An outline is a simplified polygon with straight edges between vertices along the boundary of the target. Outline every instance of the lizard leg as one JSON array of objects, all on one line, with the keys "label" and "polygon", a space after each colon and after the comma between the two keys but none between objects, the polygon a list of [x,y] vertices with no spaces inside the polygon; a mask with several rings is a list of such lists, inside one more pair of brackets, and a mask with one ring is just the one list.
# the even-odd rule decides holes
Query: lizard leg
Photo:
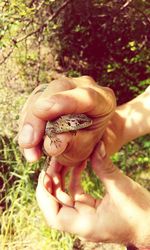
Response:
[{"label": "lizard leg", "polygon": [[57,135],[52,136],[52,133],[50,138],[49,136],[50,140],[50,145],[51,147],[53,143],[57,149],[58,148],[62,145],[60,145],[61,143],[60,137],[59,139],[57,136]]}]

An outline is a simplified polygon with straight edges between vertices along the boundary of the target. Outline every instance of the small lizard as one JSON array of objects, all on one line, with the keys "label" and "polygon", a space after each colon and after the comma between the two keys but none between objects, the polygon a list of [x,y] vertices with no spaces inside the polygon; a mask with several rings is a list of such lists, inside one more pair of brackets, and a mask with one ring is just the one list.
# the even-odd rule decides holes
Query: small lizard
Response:
[{"label": "small lizard", "polygon": [[[57,138],[56,139],[56,134],[73,131],[74,132],[81,129],[86,128],[92,125],[92,119],[87,116],[88,115],[82,114],[69,114],[67,115],[63,115],[61,116],[57,119],[52,121],[48,121],[46,125],[45,131],[45,135],[47,135],[50,139],[50,144],[54,143],[57,148],[58,146],[58,144],[62,142]],[[46,162],[46,166],[45,167],[44,166],[45,172],[47,168],[50,160],[50,158],[48,155]],[[46,154],[44,147],[43,149],[44,153]]]},{"label": "small lizard", "polygon": [[91,124],[92,126],[92,119],[90,119],[87,115],[83,114],[70,114],[61,116],[57,119],[52,121],[48,121],[46,125],[45,132],[45,133],[53,142],[53,136],[54,138],[56,133],[57,134],[72,131],[77,131],[77,130],[85,128],[90,126]]}]

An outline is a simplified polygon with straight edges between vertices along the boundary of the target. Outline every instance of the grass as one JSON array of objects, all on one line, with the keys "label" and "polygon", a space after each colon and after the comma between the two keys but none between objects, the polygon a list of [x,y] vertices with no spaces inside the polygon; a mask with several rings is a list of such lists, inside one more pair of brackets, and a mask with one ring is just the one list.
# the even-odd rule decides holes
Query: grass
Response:
[{"label": "grass", "polygon": [[[66,233],[61,233],[56,230],[52,230],[47,226],[37,205],[35,197],[35,189],[36,187],[38,174],[42,166],[42,161],[35,164],[29,164],[25,162],[20,153],[16,144],[11,140],[13,139],[1,138],[0,143],[0,148],[1,190],[0,204],[1,208],[1,220],[0,227],[1,231],[0,238],[0,249],[4,250],[8,249],[15,250],[33,249],[40,250],[56,249],[69,250],[73,249],[75,237]],[[92,193],[96,197],[100,197],[103,192],[103,187],[102,185],[91,171],[89,166],[87,170],[83,175],[82,182],[84,188],[88,193]],[[134,159],[133,152],[135,146],[137,149],[137,144],[128,149],[129,145],[127,147],[128,153],[127,151],[126,159],[122,160],[124,150],[117,154],[114,158],[114,160],[117,164],[122,163],[122,170],[129,172],[129,165],[133,163]],[[146,152],[141,150],[144,154],[143,161],[143,167],[148,170],[147,159],[145,163]],[[129,155],[133,157],[132,161],[130,163],[128,157]],[[135,170],[133,171],[131,175],[135,176]],[[148,143],[144,138],[144,145]],[[135,166],[138,167],[138,158]],[[138,173],[143,170],[138,169]],[[126,169],[124,168],[126,163]]]},{"label": "grass", "polygon": [[[1,213],[1,220],[0,227],[1,231],[0,238],[0,249],[3,250],[8,249],[15,250],[34,249],[38,250],[57,249],[69,250],[73,249],[75,237],[69,234],[65,233],[58,232],[57,230],[53,230],[48,227],[47,226],[39,209],[35,197],[35,189],[36,187],[38,174],[43,164],[42,160],[35,164],[30,164],[25,161],[20,153],[17,145],[11,139],[9,140],[5,138],[0,140],[0,159],[1,178],[2,182],[1,189],[2,190],[0,199]],[[86,191],[92,194],[92,190],[95,189],[95,196],[99,197],[99,184],[98,180],[94,182],[93,181],[95,177],[91,172],[91,179],[87,172],[91,170],[88,167],[88,171],[83,175],[83,185]]]},{"label": "grass", "polygon": [[24,161],[19,151],[17,146],[10,139],[9,143],[1,139],[1,149],[0,153],[1,157],[0,164],[1,162],[1,179],[3,183],[1,190],[3,190],[0,201],[1,207],[1,221],[0,225],[1,229],[0,240],[0,250],[9,249],[21,250],[26,249],[62,249],[66,250],[68,249],[72,249],[73,241],[73,237],[68,234],[58,232],[55,230],[50,230],[46,225],[38,207],[35,197],[35,191],[37,180],[38,173],[41,167],[42,162],[35,164],[29,164]]}]

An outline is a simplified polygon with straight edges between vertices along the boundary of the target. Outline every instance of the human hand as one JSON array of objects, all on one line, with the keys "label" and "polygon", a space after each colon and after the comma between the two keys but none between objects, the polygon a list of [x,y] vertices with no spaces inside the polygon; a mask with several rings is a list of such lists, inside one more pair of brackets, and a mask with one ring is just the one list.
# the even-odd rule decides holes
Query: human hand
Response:
[{"label": "human hand", "polygon": [[[43,138],[46,121],[54,119],[62,115],[74,113],[76,114],[84,113],[91,118],[93,121],[92,127],[78,131],[75,136],[71,133],[63,133],[56,136],[62,141],[59,151],[60,156],[57,156],[57,160],[63,165],[68,166],[76,166],[89,157],[95,146],[100,139],[104,131],[106,126],[114,111],[115,107],[115,98],[113,92],[108,88],[98,86],[92,78],[88,77],[80,77],[78,78],[64,78],[54,81],[47,85],[41,85],[36,88],[30,96],[24,107],[20,116],[19,127],[19,139],[18,139],[20,147],[28,161],[34,161],[39,159],[41,155],[41,143]],[[56,155],[58,149],[54,146],[52,147],[48,138],[46,136],[44,144],[46,151],[49,155]]]},{"label": "human hand", "polygon": [[38,203],[44,215],[49,226],[64,231],[77,234],[79,236],[93,242],[107,242],[118,243],[128,245],[135,245],[139,247],[150,247],[150,193],[138,184],[125,175],[116,167],[111,162],[106,155],[105,151],[104,144],[101,144],[101,148],[97,147],[92,156],[91,161],[94,171],[106,187],[106,193],[103,199],[96,200],[83,193],[78,194],[78,186],[77,184],[80,178],[80,168],[74,168],[75,174],[74,184],[71,187],[71,192],[74,197],[74,205],[71,207],[60,204],[53,195],[59,192],[59,187],[53,183],[57,184],[56,176],[45,175],[44,171],[40,175],[36,194]]}]

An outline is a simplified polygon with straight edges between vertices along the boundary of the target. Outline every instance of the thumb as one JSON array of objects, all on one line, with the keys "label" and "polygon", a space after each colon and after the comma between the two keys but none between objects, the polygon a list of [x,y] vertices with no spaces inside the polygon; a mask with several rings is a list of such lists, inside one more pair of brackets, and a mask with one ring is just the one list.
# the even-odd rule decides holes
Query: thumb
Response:
[{"label": "thumb", "polygon": [[121,170],[116,167],[109,158],[106,153],[104,143],[101,141],[96,147],[91,157],[91,159],[92,167],[97,176],[98,176],[105,186],[107,191],[107,193],[111,194],[111,197],[114,197],[115,200],[117,194],[118,199],[123,196],[123,193],[128,199],[129,194],[134,193],[136,189],[136,185],[137,185],[134,181],[127,176],[123,174]]},{"label": "thumb", "polygon": [[120,175],[120,171],[112,162],[107,155],[106,151],[105,150],[105,146],[103,142],[101,140],[100,142],[96,147],[92,155],[91,156],[91,161],[92,167],[95,173],[105,185],[106,187],[108,183],[109,182],[113,180],[116,180]]},{"label": "thumb", "polygon": [[[116,208],[120,206],[121,206],[122,212],[124,211],[126,216],[126,214],[131,217],[129,218],[132,218],[132,211],[138,211],[137,208],[145,209],[144,205],[140,205],[142,204],[146,204],[149,199],[149,192],[146,190],[133,180],[127,176],[122,173],[122,171],[117,168],[111,161],[107,156],[105,149],[104,143],[100,142],[95,149],[91,157],[91,161],[93,169],[97,175],[104,184],[106,188],[107,193],[108,193],[113,201],[117,205]],[[146,203],[144,200],[146,197]]]}]

